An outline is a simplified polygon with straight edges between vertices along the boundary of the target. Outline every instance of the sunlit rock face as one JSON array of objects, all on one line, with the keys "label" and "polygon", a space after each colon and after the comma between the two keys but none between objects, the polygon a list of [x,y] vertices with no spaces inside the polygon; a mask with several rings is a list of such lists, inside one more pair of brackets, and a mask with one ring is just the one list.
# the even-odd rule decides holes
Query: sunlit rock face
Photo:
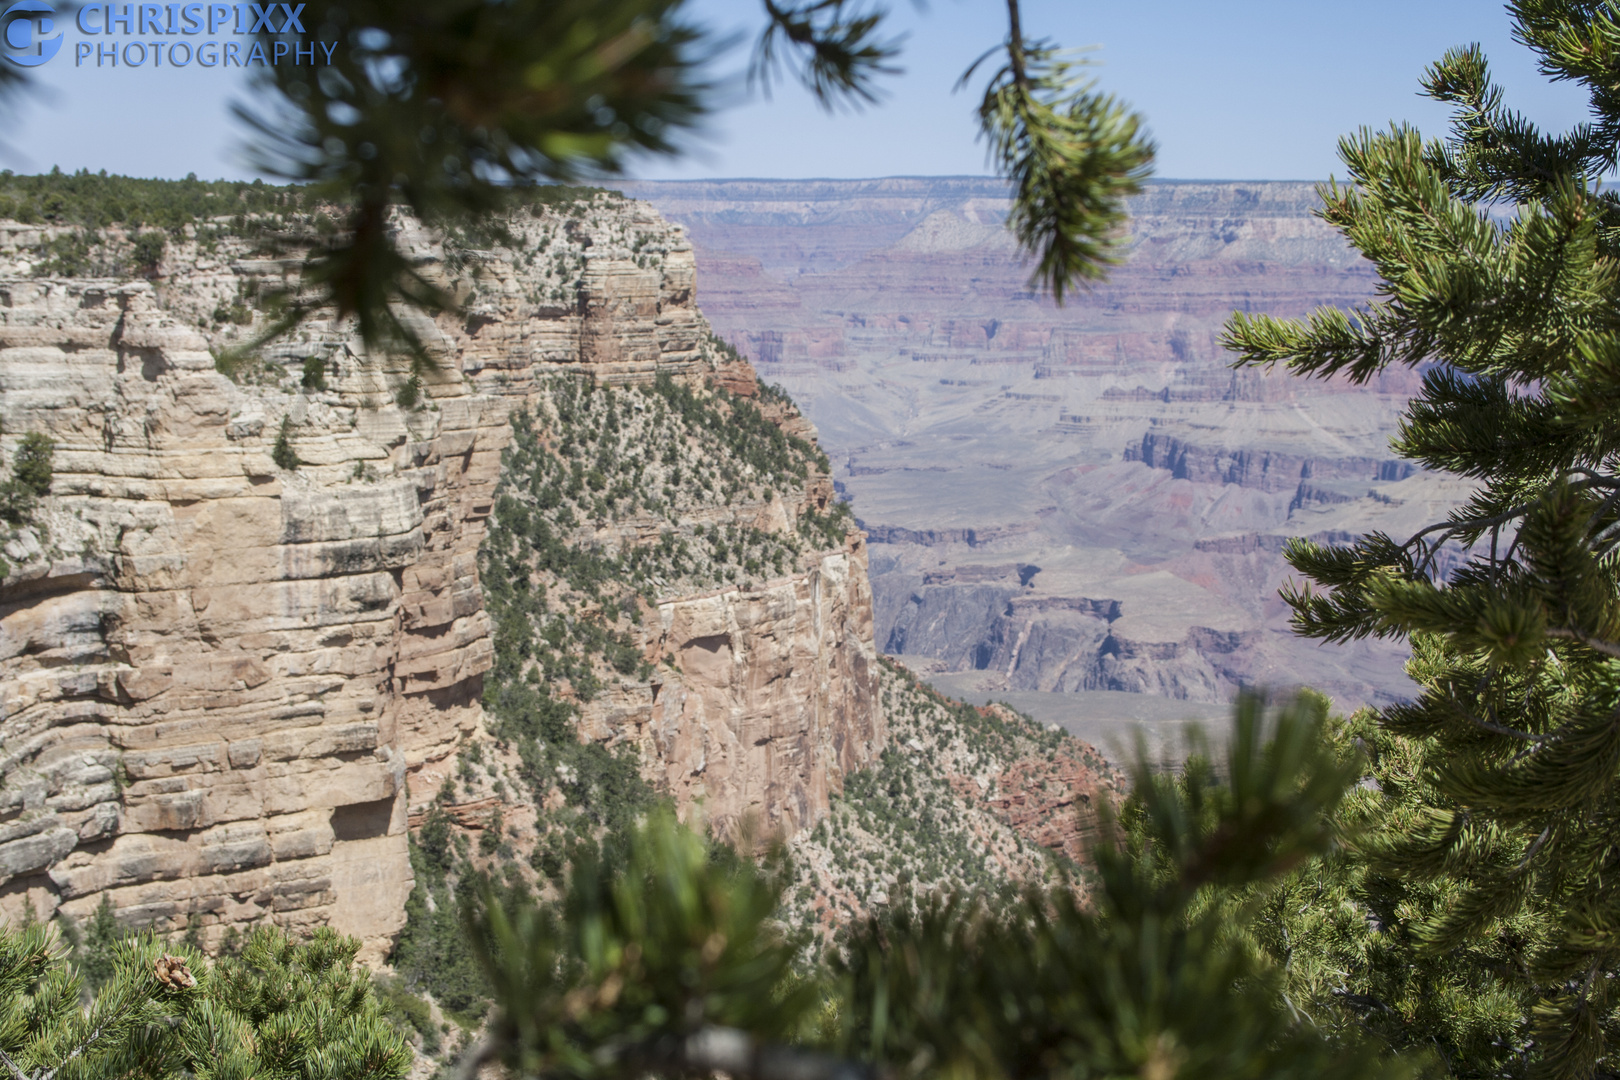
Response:
[{"label": "sunlit rock face", "polygon": [[1052,720],[1098,704],[1097,691],[1125,691],[1197,702],[1224,702],[1239,684],[1316,685],[1346,707],[1398,697],[1408,690],[1396,650],[1374,642],[1322,648],[1291,636],[1277,590],[1290,573],[1280,554],[1287,536],[1342,537],[1379,529],[1401,538],[1443,515],[1466,490],[1457,480],[1415,472],[1388,449],[1399,409],[1418,384],[1418,373],[1397,369],[1364,386],[1296,380],[1282,373],[1232,370],[1218,339],[1233,310],[1299,317],[1322,305],[1352,308],[1374,292],[1374,272],[1318,217],[1315,187],[1298,183],[1156,183],[1131,205],[1132,255],[1107,281],[1058,308],[1037,294],[1005,229],[1006,191],[989,179],[942,178],[859,181],[727,181],[628,185],[688,229],[699,255],[699,281],[712,324],[752,356],[764,380],[783,384],[806,409],[870,538],[877,644],[965,690],[1081,695],[1053,705]]},{"label": "sunlit rock face", "polygon": [[[268,919],[293,928],[325,923],[362,937],[375,957],[401,926],[412,882],[406,836],[409,808],[430,798],[450,755],[484,721],[480,701],[493,652],[477,560],[515,410],[532,404],[561,372],[613,383],[647,382],[660,374],[752,392],[753,371],[712,351],[696,304],[691,244],[648,207],[607,196],[514,219],[524,256],[456,248],[401,222],[413,252],[468,299],[468,318],[415,324],[438,362],[413,395],[409,362],[368,355],[346,328],[316,321],[225,376],[215,357],[264,323],[253,303],[296,265],[251,256],[248,240],[215,235],[172,241],[155,280],[48,277],[41,266],[49,228],[0,223],[0,445],[8,460],[25,432],[55,439],[53,488],[28,528],[0,530],[7,570],[0,594],[0,913],[87,917],[106,896],[126,924],[198,930],[213,944],[231,927]],[[648,770],[684,804],[701,795],[710,815],[759,815],[787,834],[822,815],[845,770],[867,762],[883,741],[864,543],[854,534],[758,589],[662,598],[641,642],[648,654],[691,657],[686,668],[623,684],[582,710],[582,738],[638,741]],[[799,500],[825,507],[833,492],[826,476],[812,476]],[[789,529],[799,508],[780,493],[773,527]],[[295,470],[277,465],[278,440],[302,462]]]}]

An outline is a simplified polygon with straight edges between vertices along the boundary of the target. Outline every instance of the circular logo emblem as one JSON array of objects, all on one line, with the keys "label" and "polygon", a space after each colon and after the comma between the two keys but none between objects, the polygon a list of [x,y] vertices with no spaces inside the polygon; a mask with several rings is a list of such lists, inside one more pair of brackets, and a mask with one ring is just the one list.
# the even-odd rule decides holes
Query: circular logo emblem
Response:
[{"label": "circular logo emblem", "polygon": [[18,0],[0,13],[0,54],[10,63],[25,67],[37,67],[47,62],[57,54],[63,42],[63,34],[54,28],[55,11],[46,0]]}]

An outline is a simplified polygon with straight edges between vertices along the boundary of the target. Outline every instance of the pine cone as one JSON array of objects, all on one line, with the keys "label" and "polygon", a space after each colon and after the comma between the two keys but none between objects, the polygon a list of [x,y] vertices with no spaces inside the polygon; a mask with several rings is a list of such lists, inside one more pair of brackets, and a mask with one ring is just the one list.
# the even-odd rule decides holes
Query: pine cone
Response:
[{"label": "pine cone", "polygon": [[196,978],[188,970],[184,959],[177,956],[165,954],[155,961],[154,972],[161,983],[172,988],[190,988],[196,986]]}]

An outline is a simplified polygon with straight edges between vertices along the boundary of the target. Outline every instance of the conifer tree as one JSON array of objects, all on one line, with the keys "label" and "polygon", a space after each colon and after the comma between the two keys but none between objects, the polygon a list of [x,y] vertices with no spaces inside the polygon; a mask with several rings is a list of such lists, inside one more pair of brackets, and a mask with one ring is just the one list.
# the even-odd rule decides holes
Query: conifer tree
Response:
[{"label": "conifer tree", "polygon": [[190,1007],[196,982],[183,965],[164,964],[165,981],[158,978],[155,966],[163,954],[150,939],[128,948],[121,977],[110,979],[87,1010],[82,1005],[79,975],[67,964],[53,927],[35,922],[16,930],[0,931],[0,1067],[11,1080],[51,1080],[55,1078],[115,1076],[123,1072],[133,1056],[144,1056],[146,1033]]},{"label": "conifer tree", "polygon": [[1551,1077],[1586,1077],[1614,1069],[1620,1025],[1614,979],[1620,972],[1620,846],[1616,846],[1620,757],[1620,410],[1620,200],[1599,182],[1620,159],[1620,7],[1583,0],[1516,0],[1508,5],[1517,37],[1537,53],[1543,73],[1587,90],[1590,118],[1567,133],[1547,133],[1507,106],[1478,46],[1454,49],[1425,73],[1424,92],[1454,109],[1450,139],[1426,142],[1410,127],[1362,131],[1340,143],[1350,182],[1324,188],[1322,216],[1378,269],[1378,298],[1357,311],[1323,310],[1300,322],[1237,315],[1228,323],[1228,342],[1246,364],[1282,364],[1301,374],[1364,381],[1391,364],[1421,369],[1423,388],[1406,409],[1393,447],[1405,458],[1477,481],[1474,495],[1445,519],[1409,539],[1374,534],[1346,547],[1293,541],[1286,555],[1307,581],[1286,593],[1299,632],[1330,642],[1373,636],[1409,641],[1420,698],[1379,714],[1388,753],[1407,757],[1389,804],[1417,799],[1367,842],[1373,876],[1444,901],[1402,907],[1381,930],[1408,939],[1415,965],[1479,949],[1501,958],[1488,981],[1505,997],[1528,1005],[1510,1034],[1505,1067]]},{"label": "conifer tree", "polygon": [[110,893],[104,893],[84,932],[76,959],[78,968],[93,993],[113,977],[115,948],[123,936],[116,917],[116,911]]},{"label": "conifer tree", "polygon": [[1368,856],[1367,846],[1383,832],[1398,835],[1426,821],[1435,797],[1422,776],[1429,747],[1385,728],[1366,710],[1327,729],[1328,739],[1342,761],[1362,760],[1366,775],[1334,814],[1341,842],[1284,877],[1230,890],[1213,890],[1200,899],[1201,911],[1228,926],[1260,963],[1282,973],[1278,991],[1290,1009],[1308,1017],[1312,1026],[1333,1038],[1374,1039],[1396,1052],[1428,1052],[1456,1076],[1494,1077],[1523,1075],[1527,1066],[1524,1022],[1535,1002],[1529,986],[1501,975],[1524,964],[1524,945],[1537,935],[1543,914],[1529,910],[1503,922],[1498,931],[1444,952],[1421,951],[1415,936],[1426,919],[1451,907],[1466,886],[1450,879],[1417,879]]},{"label": "conifer tree", "polygon": [[151,1080],[187,1075],[222,1080],[276,1077],[321,1077],[330,1080],[401,1080],[412,1062],[409,1047],[379,1013],[368,973],[354,962],[360,943],[323,928],[304,944],[271,927],[255,930],[241,954],[212,963],[185,945],[166,944],[150,933],[120,936],[110,945],[110,971],[85,1006],[85,985],[50,924],[37,924],[0,930],[0,1076],[7,1080]]},{"label": "conifer tree", "polygon": [[39,499],[49,494],[53,475],[52,458],[54,443],[50,438],[39,433],[28,433],[21,439],[13,456],[10,479],[0,483],[0,518],[19,525],[28,523]]}]

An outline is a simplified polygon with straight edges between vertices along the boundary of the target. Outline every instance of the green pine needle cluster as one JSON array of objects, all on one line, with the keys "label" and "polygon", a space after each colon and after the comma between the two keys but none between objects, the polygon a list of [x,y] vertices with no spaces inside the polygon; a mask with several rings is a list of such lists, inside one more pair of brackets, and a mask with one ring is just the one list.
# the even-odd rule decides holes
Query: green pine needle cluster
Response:
[{"label": "green pine needle cluster", "polygon": [[[1125,251],[1125,199],[1140,192],[1150,172],[1156,148],[1146,135],[1143,119],[1115,97],[1095,90],[1094,82],[1081,76],[1086,65],[1044,41],[1024,42],[1015,17],[1013,34],[1007,45],[1008,63],[991,77],[978,111],[982,134],[997,172],[1011,182],[1013,197],[1007,224],[1023,250],[1033,258],[1032,283],[1047,290],[1060,306],[1073,289],[1104,279],[1109,269],[1123,260]],[[964,85],[973,74],[976,63],[963,78]]]},{"label": "green pine needle cluster", "polygon": [[869,7],[855,0],[762,0],[768,22],[757,43],[749,78],[768,92],[779,67],[791,67],[794,52],[803,58],[796,77],[823,107],[834,107],[845,100],[864,105],[878,101],[877,78],[900,71],[893,63],[900,51],[899,41],[882,37],[884,10],[880,7]]},{"label": "green pine needle cluster", "polygon": [[354,962],[360,943],[323,928],[302,944],[273,927],[254,930],[239,954],[211,962],[189,945],[163,942],[151,934],[115,935],[105,953],[107,964],[89,999],[84,981],[52,925],[36,924],[0,930],[0,1067],[15,1080],[142,1080],[189,1076],[234,1080],[270,1077],[322,1077],[331,1080],[401,1080],[410,1069],[413,1055],[394,1027],[381,1017],[368,972]]}]

